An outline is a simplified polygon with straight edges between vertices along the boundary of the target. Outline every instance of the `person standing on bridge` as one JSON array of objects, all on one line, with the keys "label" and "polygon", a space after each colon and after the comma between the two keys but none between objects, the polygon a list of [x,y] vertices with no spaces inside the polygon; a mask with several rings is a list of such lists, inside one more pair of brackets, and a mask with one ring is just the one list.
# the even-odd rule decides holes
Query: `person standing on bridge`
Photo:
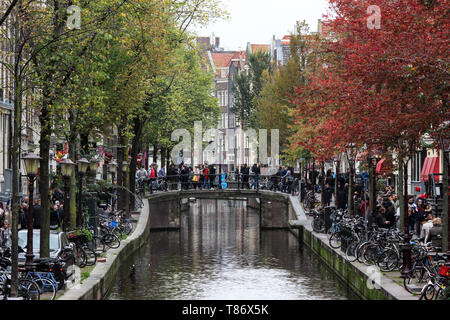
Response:
[{"label": "person standing on bridge", "polygon": [[249,182],[249,167],[248,169],[246,162],[241,170],[242,179],[243,183],[243,189],[248,188],[246,189],[250,189]]},{"label": "person standing on bridge", "polygon": [[255,163],[252,168],[252,172],[254,175],[254,180],[252,186],[252,188],[257,189],[259,189],[259,183],[260,169],[259,165],[256,163]]},{"label": "person standing on bridge", "polygon": [[205,165],[203,169],[203,178],[204,180],[202,188],[205,189],[207,187],[209,190],[210,186],[209,177],[208,175],[209,171],[207,165]]},{"label": "person standing on bridge", "polygon": [[148,175],[149,179],[148,180],[150,193],[154,192],[153,191],[153,185],[156,179],[157,172],[156,169],[156,164],[152,163],[151,166],[148,171]]},{"label": "person standing on bridge", "polygon": [[210,187],[214,190],[215,185],[216,173],[216,169],[214,165],[213,164],[210,166],[209,175],[210,183]]}]

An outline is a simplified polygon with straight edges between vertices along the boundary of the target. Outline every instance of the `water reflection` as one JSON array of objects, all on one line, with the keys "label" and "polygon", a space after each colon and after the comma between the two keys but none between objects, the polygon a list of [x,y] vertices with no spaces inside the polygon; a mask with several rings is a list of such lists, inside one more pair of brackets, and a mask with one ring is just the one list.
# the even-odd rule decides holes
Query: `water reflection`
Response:
[{"label": "water reflection", "polygon": [[[168,299],[189,300],[283,300],[310,299],[343,299],[354,298],[332,273],[320,265],[320,261],[308,251],[300,252],[296,238],[290,232],[282,230],[259,231],[259,213],[246,206],[246,201],[236,200],[198,200],[190,204],[190,209],[181,216],[181,231],[159,232],[152,232],[146,245],[139,250],[119,271],[117,285],[111,289],[108,299],[125,299],[136,300],[141,299],[164,300]],[[131,265],[135,265],[135,272],[130,272]]]}]

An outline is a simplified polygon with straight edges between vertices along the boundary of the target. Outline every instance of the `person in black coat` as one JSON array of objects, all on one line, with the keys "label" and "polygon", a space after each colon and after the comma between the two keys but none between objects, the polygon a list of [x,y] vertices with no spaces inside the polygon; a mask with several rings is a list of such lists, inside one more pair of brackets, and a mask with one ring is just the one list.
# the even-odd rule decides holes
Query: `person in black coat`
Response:
[{"label": "person in black coat", "polygon": [[393,205],[393,204],[388,197],[385,197],[382,204],[384,209],[385,209],[385,217],[387,221],[389,221],[390,226],[394,226],[396,221],[395,215],[396,213],[395,209]]},{"label": "person in black coat", "polygon": [[33,210],[33,228],[36,229],[40,229],[40,225],[41,209],[40,199],[36,199],[35,204]]},{"label": "person in black coat", "polygon": [[332,196],[333,192],[329,185],[330,184],[326,184],[324,190],[323,189],[324,195],[324,201],[325,206],[330,206],[330,203],[332,199]]},{"label": "person in black coat", "polygon": [[379,205],[377,205],[376,210],[377,214],[376,215],[376,222],[379,228],[390,228],[391,226],[390,221],[386,220],[385,215],[386,210],[385,209],[383,206]]},{"label": "person in black coat", "polygon": [[250,173],[248,166],[247,168],[247,164],[244,164],[243,168],[241,170],[242,179],[243,183],[243,189],[245,188],[249,189],[249,182],[248,184],[249,178],[249,171]]},{"label": "person in black coat", "polygon": [[59,207],[58,202],[51,207],[50,214],[50,228],[52,229],[56,229],[60,226],[61,218],[60,220]]},{"label": "person in black coat", "polygon": [[347,200],[348,202],[347,193],[346,194],[345,189],[342,187],[341,186],[338,190],[338,195],[337,193],[338,201],[338,206],[336,206],[340,209],[345,209],[347,206]]}]

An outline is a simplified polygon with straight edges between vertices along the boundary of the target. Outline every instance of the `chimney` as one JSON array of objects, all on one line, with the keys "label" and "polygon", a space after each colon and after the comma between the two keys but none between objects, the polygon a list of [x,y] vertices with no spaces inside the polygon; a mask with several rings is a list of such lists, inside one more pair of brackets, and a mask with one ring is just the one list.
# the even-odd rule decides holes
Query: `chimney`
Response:
[{"label": "chimney", "polygon": [[216,48],[219,48],[220,46],[220,37],[216,37],[215,40],[215,44]]}]

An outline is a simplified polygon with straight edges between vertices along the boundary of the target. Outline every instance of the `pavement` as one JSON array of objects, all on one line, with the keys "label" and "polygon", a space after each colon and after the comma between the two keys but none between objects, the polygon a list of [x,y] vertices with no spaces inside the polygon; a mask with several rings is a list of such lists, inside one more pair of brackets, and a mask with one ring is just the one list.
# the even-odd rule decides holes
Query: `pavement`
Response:
[{"label": "pavement", "polygon": [[[400,300],[418,300],[420,293],[421,287],[413,287],[411,288],[419,293],[417,294],[412,294],[407,291],[403,286],[403,279],[401,275],[400,271],[394,271],[390,272],[381,272],[382,276],[382,281],[381,281],[383,288],[392,293],[396,297]],[[328,244],[329,237],[325,234],[317,233],[312,231],[312,224],[313,218],[307,214],[305,212],[302,205],[300,205],[300,209],[306,217],[307,221],[304,225],[310,231],[314,233],[316,237],[320,238],[324,242]],[[369,268],[370,267],[357,261],[355,262],[348,262],[356,267],[366,273]],[[335,249],[328,247],[332,250],[336,252],[340,255],[345,258],[345,254],[339,249]],[[316,194],[316,198],[320,201],[320,195]],[[330,204],[332,207],[335,203],[332,201]]]}]

